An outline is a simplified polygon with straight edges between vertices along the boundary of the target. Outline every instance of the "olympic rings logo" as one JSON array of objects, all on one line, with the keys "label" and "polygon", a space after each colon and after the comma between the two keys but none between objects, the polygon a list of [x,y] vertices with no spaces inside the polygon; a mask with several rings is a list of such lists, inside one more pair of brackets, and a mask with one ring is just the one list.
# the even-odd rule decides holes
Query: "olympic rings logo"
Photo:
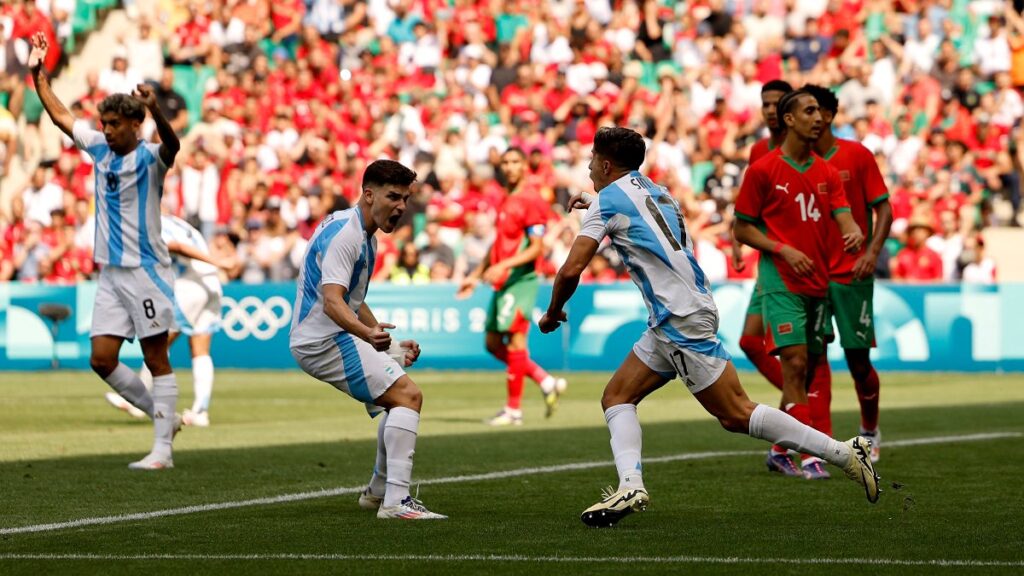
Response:
[{"label": "olympic rings logo", "polygon": [[226,335],[234,340],[244,340],[250,336],[263,341],[273,338],[279,330],[289,325],[291,321],[292,311],[291,303],[286,299],[280,296],[273,296],[264,301],[256,296],[246,296],[237,301],[229,297],[223,297],[222,302],[223,313],[222,328]]}]

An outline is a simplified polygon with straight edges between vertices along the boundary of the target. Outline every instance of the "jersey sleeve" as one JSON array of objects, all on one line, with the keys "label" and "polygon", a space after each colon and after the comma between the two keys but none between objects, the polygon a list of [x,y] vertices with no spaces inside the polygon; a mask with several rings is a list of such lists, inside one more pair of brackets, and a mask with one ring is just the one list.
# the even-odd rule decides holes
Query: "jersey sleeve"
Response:
[{"label": "jersey sleeve", "polygon": [[102,133],[92,129],[88,122],[84,120],[78,120],[73,123],[72,132],[74,142],[77,148],[86,152],[91,156],[95,157],[94,147],[101,145],[106,146],[106,140]]},{"label": "jersey sleeve", "polygon": [[830,211],[834,215],[841,212],[850,212],[850,207],[841,178],[838,171],[830,165],[825,165],[828,167],[827,184],[829,192]]},{"label": "jersey sleeve", "polygon": [[598,194],[597,200],[593,201],[583,218],[579,235],[590,238],[600,243],[608,233],[608,227],[601,213],[601,196]]},{"label": "jersey sleeve", "polygon": [[865,196],[869,206],[873,206],[889,198],[889,192],[874,156],[866,149],[861,149],[862,165],[862,181],[865,187]]},{"label": "jersey sleeve", "polygon": [[344,230],[334,238],[322,256],[321,263],[322,278],[321,285],[336,284],[348,289],[352,280],[352,274],[361,253],[362,236],[354,232],[353,226],[346,226]]},{"label": "jersey sleeve", "polygon": [[743,179],[739,194],[736,200],[734,209],[737,218],[751,222],[755,222],[761,219],[763,209],[764,187],[767,180],[760,163],[749,167]]},{"label": "jersey sleeve", "polygon": [[166,174],[168,167],[164,162],[160,154],[161,144],[153,143],[145,143],[144,145],[147,149],[155,158],[155,162],[161,174]]}]

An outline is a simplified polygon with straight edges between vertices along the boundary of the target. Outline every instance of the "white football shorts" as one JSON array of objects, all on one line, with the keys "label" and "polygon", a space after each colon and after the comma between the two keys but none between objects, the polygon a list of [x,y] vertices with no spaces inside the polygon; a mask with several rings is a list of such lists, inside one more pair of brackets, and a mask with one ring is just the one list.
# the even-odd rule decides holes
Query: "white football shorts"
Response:
[{"label": "white football shorts", "polygon": [[190,336],[196,334],[211,334],[220,330],[221,326],[221,304],[222,290],[219,280],[213,277],[201,278],[189,276],[182,276],[175,281],[174,292],[177,303],[185,321],[179,321],[181,332]]},{"label": "white football shorts", "polygon": [[104,266],[100,272],[93,312],[90,336],[118,336],[131,340],[137,337],[143,339],[177,329],[176,311],[173,288],[174,276],[170,266],[155,265],[132,268]]},{"label": "white football shorts", "polygon": [[367,411],[372,417],[384,410],[372,402],[382,395],[400,378],[405,374],[404,369],[386,352],[377,351],[368,342],[343,332],[332,338],[327,338],[323,342],[298,346],[291,348],[292,354],[301,368],[308,374],[331,385],[366,405]]},{"label": "white football shorts", "polygon": [[672,317],[661,325],[647,330],[633,347],[633,351],[641,361],[654,371],[671,380],[677,376],[681,377],[691,393],[696,394],[711,386],[720,377],[731,357],[717,337],[718,317],[714,311],[702,311],[683,317]]}]

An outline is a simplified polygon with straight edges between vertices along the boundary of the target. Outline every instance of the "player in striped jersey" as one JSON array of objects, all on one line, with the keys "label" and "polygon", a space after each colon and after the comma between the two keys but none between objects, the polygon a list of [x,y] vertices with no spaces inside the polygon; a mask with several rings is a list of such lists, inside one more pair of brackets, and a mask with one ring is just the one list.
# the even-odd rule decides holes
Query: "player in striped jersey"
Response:
[{"label": "player in striped jersey", "polygon": [[[91,325],[91,368],[117,392],[153,419],[155,440],[151,453],[128,467],[137,470],[154,470],[173,467],[172,442],[182,420],[175,410],[179,391],[168,357],[168,334],[175,326],[172,263],[166,246],[161,237],[160,208],[164,177],[181,146],[174,131],[161,112],[152,88],[141,83],[132,95],[116,94],[106,98],[98,105],[103,132],[92,130],[86,122],[77,120],[54,94],[42,64],[48,50],[46,36],[38,32],[32,39],[29,63],[41,102],[55,124],[92,158],[94,164],[96,208],[96,235],[94,259],[101,268]],[[145,362],[154,375],[153,390],[148,391],[139,377],[118,359],[122,342],[139,337]],[[148,111],[154,119],[162,144],[146,143],[138,138],[138,130]]]},{"label": "player in striped jersey", "polygon": [[[612,526],[629,513],[645,509],[650,500],[642,479],[640,426],[637,415],[637,403],[679,375],[701,405],[727,429],[817,455],[843,468],[851,478],[864,485],[869,502],[878,500],[878,481],[869,458],[867,440],[856,437],[842,444],[772,407],[752,403],[743,389],[729,355],[717,337],[718,317],[709,282],[693,256],[693,245],[675,198],[638,171],[645,158],[645,143],[640,134],[625,128],[601,128],[595,137],[589,173],[599,197],[591,203],[566,261],[556,276],[549,308],[538,324],[542,332],[551,333],[567,318],[563,308],[576,289],[580,277],[606,236],[626,265],[649,310],[648,328],[606,386],[601,402],[611,435],[611,446],[619,478],[619,488],[606,491],[603,499],[583,512],[581,520],[590,526]],[[586,203],[574,199],[569,208]]]},{"label": "player in striped jersey", "polygon": [[367,167],[363,176],[361,197],[355,207],[329,215],[322,221],[309,241],[298,280],[290,338],[290,352],[305,372],[365,404],[372,418],[384,411],[378,426],[377,459],[369,485],[359,497],[359,507],[377,510],[377,517],[383,519],[425,520],[446,518],[427,509],[408,493],[423,395],[402,368],[412,365],[419,356],[419,345],[410,339],[393,345],[388,330],[395,326],[378,322],[365,299],[376,256],[376,232],[392,233],[405,211],[416,173],[393,160],[377,160]]},{"label": "player in striped jersey", "polygon": [[[214,380],[214,365],[210,353],[213,334],[220,329],[222,288],[218,268],[231,268],[235,262],[217,260],[211,256],[206,241],[198,230],[180,218],[166,213],[162,218],[162,235],[172,256],[175,275],[174,285],[178,330],[172,331],[169,337],[169,347],[182,332],[188,335],[192,361],[194,404],[182,414],[183,425],[205,427],[209,425],[208,411]],[[114,392],[107,392],[106,398],[114,407],[124,410],[136,417],[143,417],[143,413]],[[151,388],[152,376],[145,364],[139,374],[146,386]]]},{"label": "player in striped jersey", "polygon": [[[830,266],[829,309],[835,318],[840,340],[855,387],[861,409],[861,434],[872,441],[872,460],[877,461],[880,455],[881,436],[878,427],[880,381],[869,357],[870,349],[876,346],[873,319],[873,304],[874,272],[878,257],[888,237],[893,217],[888,190],[873,154],[859,142],[834,138],[830,127],[838,108],[838,98],[825,87],[810,85],[804,87],[819,103],[825,128],[815,144],[816,152],[838,170],[850,205],[853,218],[870,238],[864,249],[854,253],[846,252],[835,240],[839,237],[838,230],[833,230]],[[830,433],[830,378],[815,378],[815,384],[820,380],[822,389],[812,401],[812,420],[815,413],[821,413]],[[821,407],[815,410],[814,402],[820,402]]]}]

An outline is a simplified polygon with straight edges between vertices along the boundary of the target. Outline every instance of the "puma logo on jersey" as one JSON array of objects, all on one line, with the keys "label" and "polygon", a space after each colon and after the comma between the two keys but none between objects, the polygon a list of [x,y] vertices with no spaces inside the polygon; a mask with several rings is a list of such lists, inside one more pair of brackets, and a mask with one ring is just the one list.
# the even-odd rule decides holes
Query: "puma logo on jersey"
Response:
[{"label": "puma logo on jersey", "polygon": [[789,188],[790,184],[788,181],[785,185],[786,186],[776,184],[775,187],[776,190],[781,190],[787,194],[788,196],[789,192]]},{"label": "puma logo on jersey", "polygon": [[862,339],[866,339],[866,333],[861,331],[855,331],[856,335],[860,337]]}]

